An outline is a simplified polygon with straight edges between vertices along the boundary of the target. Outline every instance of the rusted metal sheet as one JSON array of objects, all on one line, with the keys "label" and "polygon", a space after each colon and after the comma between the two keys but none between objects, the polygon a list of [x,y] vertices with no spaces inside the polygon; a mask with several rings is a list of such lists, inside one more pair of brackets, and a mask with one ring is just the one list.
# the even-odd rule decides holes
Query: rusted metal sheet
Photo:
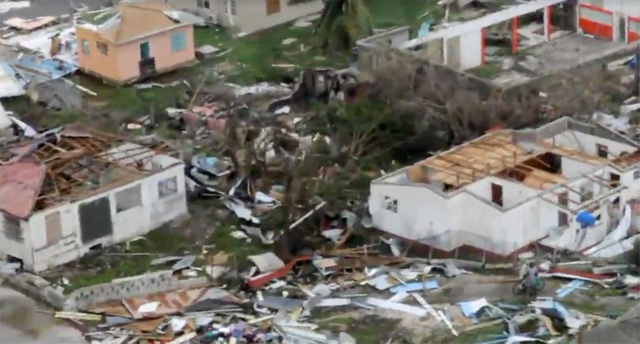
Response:
[{"label": "rusted metal sheet", "polygon": [[[122,304],[127,308],[133,317],[137,319],[144,318],[154,318],[177,313],[181,311],[185,307],[197,301],[207,292],[209,288],[196,288],[198,289],[183,290],[174,292],[150,294],[145,297],[133,298],[122,300]],[[157,301],[159,304],[155,311],[142,314],[138,312],[139,306]]]},{"label": "rusted metal sheet", "polygon": [[258,289],[276,279],[283,278],[289,273],[296,263],[301,262],[313,260],[313,256],[305,255],[307,256],[302,256],[293,258],[290,262],[285,265],[277,270],[254,277],[247,281],[248,286],[253,289]]},{"label": "rusted metal sheet", "polygon": [[31,214],[42,185],[45,174],[45,166],[29,162],[15,162],[0,166],[0,209],[18,218],[27,218]]}]

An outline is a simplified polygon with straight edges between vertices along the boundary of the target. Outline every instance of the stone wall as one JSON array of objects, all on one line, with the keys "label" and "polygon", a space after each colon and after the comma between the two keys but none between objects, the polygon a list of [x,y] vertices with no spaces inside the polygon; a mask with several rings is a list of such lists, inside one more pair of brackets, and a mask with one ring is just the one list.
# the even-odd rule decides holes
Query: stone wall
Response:
[{"label": "stone wall", "polygon": [[446,82],[448,86],[452,85],[455,89],[459,89],[477,92],[484,98],[488,97],[495,88],[489,81],[468,73],[460,72],[446,66],[420,58],[410,51],[373,45],[365,43],[358,43],[358,69],[362,72],[366,72],[370,73],[378,69],[385,63],[396,63],[405,64],[408,66],[414,65],[416,69],[420,68],[424,72],[424,76],[430,79],[438,81]]},{"label": "stone wall", "polygon": [[79,308],[85,308],[100,303],[134,297],[139,297],[153,293],[164,292],[175,290],[195,288],[205,286],[210,283],[206,277],[202,277],[183,280],[180,280],[172,276],[172,271],[161,271],[119,280],[109,283],[101,284],[87,287],[76,290],[68,295],[64,304],[64,309],[68,311],[73,311]]}]

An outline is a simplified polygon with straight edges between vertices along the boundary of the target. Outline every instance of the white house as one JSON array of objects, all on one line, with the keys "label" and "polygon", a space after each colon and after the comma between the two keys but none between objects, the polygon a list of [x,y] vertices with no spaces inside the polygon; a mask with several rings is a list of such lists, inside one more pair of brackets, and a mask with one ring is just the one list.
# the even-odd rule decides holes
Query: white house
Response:
[{"label": "white house", "polygon": [[[472,20],[444,25],[425,35],[405,41],[399,48],[416,52],[416,54],[437,63],[443,64],[458,70],[469,70],[485,64],[487,55],[486,48],[487,37],[490,27],[500,23],[509,23],[511,34],[510,40],[512,53],[516,53],[524,47],[530,47],[551,42],[576,31],[585,35],[592,36],[611,44],[598,53],[605,52],[610,49],[612,53],[629,43],[640,40],[640,1],[630,0],[533,0],[507,6],[500,10]],[[520,23],[519,18],[537,12],[542,14],[542,23]],[[561,17],[566,18],[569,25],[562,29],[555,27]],[[575,55],[576,60],[587,58],[584,51]]]},{"label": "white house", "polygon": [[578,19],[578,27],[580,31],[601,38],[611,40],[625,41],[629,43],[640,40],[640,1],[616,0],[579,0],[579,4],[577,13]]},{"label": "white house", "polygon": [[185,9],[206,17],[218,24],[230,27],[235,27],[244,33],[249,34],[320,12],[324,5],[324,0],[144,0],[160,3],[166,3],[176,8]]},{"label": "white house", "polygon": [[[374,180],[370,187],[369,209],[375,227],[391,235],[413,243],[413,248],[428,247],[427,255],[470,255],[483,260],[502,260],[522,252],[546,238],[549,246],[578,250],[584,250],[600,242],[612,225],[610,210],[616,208],[620,211],[628,201],[638,197],[640,190],[639,172],[640,153],[636,144],[623,136],[600,127],[588,125],[568,118],[562,118],[537,129],[515,130],[503,130],[491,133]],[[575,215],[585,210],[597,217],[597,222],[567,247],[565,243],[554,243],[549,236],[556,238],[570,231],[578,231]]]},{"label": "white house", "polygon": [[146,233],[172,220],[187,214],[183,162],[168,155],[159,154],[149,148],[115,139],[109,136],[70,128],[64,128],[41,134],[28,141],[4,147],[0,152],[3,162],[0,167],[0,258],[22,262],[25,269],[37,272],[75,260],[92,249],[124,241]]}]

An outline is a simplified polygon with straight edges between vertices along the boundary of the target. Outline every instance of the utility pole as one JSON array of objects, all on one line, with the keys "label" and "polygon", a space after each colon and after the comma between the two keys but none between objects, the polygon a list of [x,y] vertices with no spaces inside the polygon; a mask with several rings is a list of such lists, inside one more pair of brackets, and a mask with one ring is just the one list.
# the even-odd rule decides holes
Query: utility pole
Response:
[{"label": "utility pole", "polygon": [[[637,44],[636,42],[635,59],[635,72],[634,79],[633,96],[640,97],[640,42],[639,40]],[[627,26],[631,25],[627,22]],[[640,17],[640,12],[638,17],[639,19]],[[627,29],[627,31],[631,31],[632,30]],[[630,34],[627,32],[626,35]],[[628,22],[628,17],[627,20]]]}]

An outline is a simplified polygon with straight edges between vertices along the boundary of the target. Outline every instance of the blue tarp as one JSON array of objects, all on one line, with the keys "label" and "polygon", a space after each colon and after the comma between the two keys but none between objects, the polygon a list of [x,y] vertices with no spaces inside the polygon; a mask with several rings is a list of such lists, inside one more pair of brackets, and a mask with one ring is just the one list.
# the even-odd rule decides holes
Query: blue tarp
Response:
[{"label": "blue tarp", "polygon": [[[78,68],[77,66],[61,60],[51,59],[45,59],[33,56],[26,56],[14,62],[14,66],[22,71],[24,71],[29,74],[39,76],[38,80],[42,82],[54,80],[75,72]],[[33,83],[34,78],[30,78]]]},{"label": "blue tarp", "polygon": [[630,67],[631,69],[635,69],[638,62],[638,55],[635,55],[631,61],[630,62]]},{"label": "blue tarp", "polygon": [[431,25],[432,24],[431,21],[426,21],[422,23],[418,31],[418,37],[422,37],[427,35],[430,31]]},{"label": "blue tarp", "polygon": [[556,291],[556,295],[558,298],[562,298],[568,295],[578,288],[582,287],[585,283],[583,280],[573,280],[572,282],[560,288]]},{"label": "blue tarp", "polygon": [[594,225],[596,221],[596,217],[592,214],[588,212],[585,211],[579,212],[576,217],[576,221],[584,227],[590,226]]}]

